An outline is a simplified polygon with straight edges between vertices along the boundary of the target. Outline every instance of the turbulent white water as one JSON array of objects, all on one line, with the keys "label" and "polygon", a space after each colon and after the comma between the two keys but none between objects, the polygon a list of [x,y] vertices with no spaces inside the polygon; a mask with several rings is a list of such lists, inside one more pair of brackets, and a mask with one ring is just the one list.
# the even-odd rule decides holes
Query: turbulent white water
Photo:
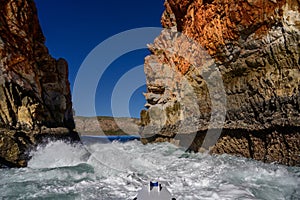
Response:
[{"label": "turbulent white water", "polygon": [[[33,158],[26,169],[0,169],[0,199],[101,199],[105,200],[112,199],[133,199],[142,186],[150,180],[159,180],[164,182],[168,189],[177,200],[202,199],[200,200],[218,199],[268,199],[272,200],[287,199],[300,199],[300,168],[273,165],[225,155],[217,156],[187,153],[168,143],[143,145],[138,140],[125,143],[110,143],[106,144],[96,143],[90,143],[84,147],[79,145],[75,146],[61,142],[53,142],[44,147],[40,147],[37,151],[32,153]],[[87,153],[86,148],[91,154]]]}]

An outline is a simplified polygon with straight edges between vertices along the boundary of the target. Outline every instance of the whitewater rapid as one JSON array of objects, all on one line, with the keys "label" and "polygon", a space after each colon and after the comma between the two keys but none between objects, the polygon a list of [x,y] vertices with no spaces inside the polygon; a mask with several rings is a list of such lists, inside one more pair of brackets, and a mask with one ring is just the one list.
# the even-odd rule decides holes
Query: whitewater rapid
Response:
[{"label": "whitewater rapid", "polygon": [[251,200],[258,199],[282,200],[287,199],[300,199],[300,168],[263,163],[247,159],[227,155],[215,156],[204,154],[186,153],[181,149],[167,143],[143,145],[138,141],[122,143],[115,142],[102,144],[97,142],[90,142],[83,145],[72,145],[60,141],[48,143],[48,145],[39,147],[36,151],[31,153],[32,157],[27,168],[21,169],[0,169],[0,199],[85,199],[90,200],[94,199],[101,200],[133,199],[144,184],[151,180],[157,180],[162,181],[177,200],[192,200],[196,199],[207,200],[220,200],[243,199]]}]

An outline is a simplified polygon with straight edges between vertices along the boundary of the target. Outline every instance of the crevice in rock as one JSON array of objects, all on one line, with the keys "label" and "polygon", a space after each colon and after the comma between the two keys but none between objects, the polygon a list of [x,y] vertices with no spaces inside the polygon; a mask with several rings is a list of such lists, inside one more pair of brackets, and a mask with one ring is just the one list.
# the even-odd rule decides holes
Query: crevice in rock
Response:
[{"label": "crevice in rock", "polygon": [[250,158],[254,159],[252,158],[254,158],[254,154],[253,149],[254,148],[253,145],[251,138],[251,136],[249,132],[246,132],[246,136],[245,134],[247,141],[248,139],[248,147]]}]

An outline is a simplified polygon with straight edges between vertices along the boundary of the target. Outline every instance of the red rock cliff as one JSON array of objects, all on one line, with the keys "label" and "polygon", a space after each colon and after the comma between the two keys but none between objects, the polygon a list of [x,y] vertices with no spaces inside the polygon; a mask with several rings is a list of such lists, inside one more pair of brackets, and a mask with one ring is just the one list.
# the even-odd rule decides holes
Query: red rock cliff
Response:
[{"label": "red rock cliff", "polygon": [[[208,129],[222,130],[222,135],[216,144],[212,143],[210,148],[213,153],[229,153],[249,157],[268,162],[276,162],[289,165],[300,165],[300,93],[300,43],[300,11],[299,0],[166,0],[165,5],[166,9],[162,17],[162,26],[171,30],[162,33],[149,48],[153,54],[145,60],[145,70],[147,78],[148,91],[146,95],[148,111],[143,111],[141,115],[145,138],[144,142],[163,141],[171,141],[177,143],[185,143],[175,135],[193,135],[195,139],[189,148],[198,151],[202,145],[204,137]],[[224,95],[210,91],[206,80],[213,80],[212,66],[220,72],[224,88]],[[212,108],[212,98],[217,102],[214,106],[221,111],[223,105],[226,111],[225,122],[221,127],[217,125],[211,126],[211,117],[215,115]],[[170,42],[179,31],[192,40],[194,44],[184,41],[172,46],[173,52],[179,52],[185,49],[187,53],[183,56],[170,53]],[[204,56],[216,64],[208,66],[204,62],[191,62],[190,57],[199,58]],[[197,51],[193,47],[195,43],[204,49],[205,53]],[[219,99],[226,99],[224,104]],[[215,89],[221,85],[214,84]],[[182,78],[186,83],[182,84]]]},{"label": "red rock cliff", "polygon": [[37,16],[37,12],[34,1],[20,0],[1,0],[0,3],[0,100],[0,132],[1,136],[0,145],[0,161],[5,164],[11,166],[25,166],[28,158],[24,153],[30,147],[36,145],[42,136],[57,135],[54,137],[76,137],[76,133],[72,133],[74,126],[74,122],[72,114],[72,106],[69,81],[68,80],[68,66],[66,61],[62,59],[56,60],[49,55],[48,50],[45,46],[45,39],[41,30]]}]

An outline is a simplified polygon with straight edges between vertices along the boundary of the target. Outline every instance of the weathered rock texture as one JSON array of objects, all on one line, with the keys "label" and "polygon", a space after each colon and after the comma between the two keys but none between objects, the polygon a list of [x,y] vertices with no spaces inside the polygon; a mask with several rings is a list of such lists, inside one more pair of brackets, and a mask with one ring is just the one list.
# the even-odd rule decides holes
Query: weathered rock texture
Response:
[{"label": "weathered rock texture", "polygon": [[[145,71],[147,78],[148,92],[145,94],[148,110],[141,113],[142,124],[144,129],[142,133],[145,137],[144,142],[163,141],[171,141],[177,143],[182,143],[185,136],[196,137],[189,148],[198,151],[203,143],[204,137],[208,129],[218,132],[223,127],[221,136],[216,144],[210,147],[212,153],[228,153],[252,158],[268,162],[276,162],[289,165],[300,165],[300,43],[300,0],[170,0],[166,0],[165,5],[166,9],[162,17],[162,25],[172,31],[162,33],[149,48],[153,54],[145,60]],[[210,123],[210,119],[218,113],[212,113],[212,98],[216,103],[215,108],[222,109],[222,105],[218,104],[225,97],[227,104],[222,103],[226,109],[225,122],[222,127]],[[219,71],[222,76],[225,96],[208,90],[207,80],[213,80],[215,68]],[[207,54],[195,49],[195,45],[183,40],[170,48],[170,41],[177,37],[179,31],[205,49]],[[216,65],[191,61],[190,57],[197,57],[197,52],[199,57],[205,58],[210,62],[207,55],[211,56]],[[187,50],[185,56],[175,54],[183,49]],[[222,88],[216,84],[214,88]],[[151,135],[154,130],[157,135]]]},{"label": "weathered rock texture", "polygon": [[27,151],[34,146],[45,137],[53,135],[56,138],[64,138],[69,137],[75,139],[78,135],[72,131],[75,127],[72,112],[72,107],[70,89],[68,78],[68,69],[67,62],[62,59],[56,60],[49,55],[48,50],[44,45],[45,41],[37,16],[37,12],[34,1],[22,0],[1,0],[0,3],[0,106],[0,164],[4,164],[8,166],[17,167],[25,166],[28,159]]}]

